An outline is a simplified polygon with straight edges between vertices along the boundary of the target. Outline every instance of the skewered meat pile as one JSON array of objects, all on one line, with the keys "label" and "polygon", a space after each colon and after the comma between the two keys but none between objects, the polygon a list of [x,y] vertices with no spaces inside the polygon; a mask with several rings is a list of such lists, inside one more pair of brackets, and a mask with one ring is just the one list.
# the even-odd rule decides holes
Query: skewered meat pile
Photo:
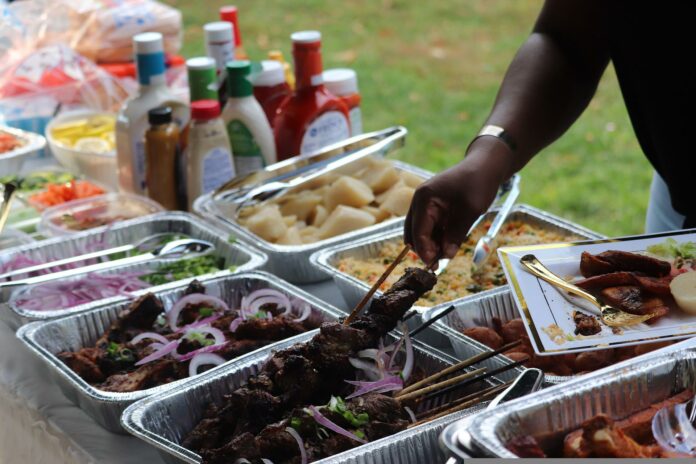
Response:
[{"label": "skewered meat pile", "polygon": [[222,300],[205,295],[205,288],[199,281],[193,281],[184,292],[185,296],[167,311],[155,295],[148,293],[133,302],[102,335],[93,346],[83,348],[75,352],[61,352],[57,356],[83,379],[101,390],[117,392],[130,392],[155,387],[199,373],[212,366],[237,357],[269,344],[318,327],[322,320],[312,314],[309,305],[304,303],[300,317],[292,312],[293,303],[279,292],[269,289],[257,291],[261,296],[256,298],[253,293],[246,298],[255,299],[249,304],[243,303],[239,309],[230,309]]},{"label": "skewered meat pile", "polygon": [[528,356],[529,361],[524,364],[525,367],[538,368],[550,375],[566,376],[580,374],[593,371],[624,360],[632,358],[669,345],[674,342],[661,342],[596,351],[590,351],[577,354],[570,353],[561,355],[543,356],[536,355],[521,319],[517,318],[504,323],[498,318],[493,317],[493,328],[477,326],[464,329],[463,333],[494,350],[508,343],[521,340],[521,344],[513,349],[502,354],[516,362]]},{"label": "skewered meat pile", "polygon": [[409,415],[397,399],[384,394],[373,392],[344,400],[354,390],[345,380],[355,378],[356,370],[351,364],[351,358],[363,350],[377,347],[382,337],[394,328],[405,313],[421,296],[432,288],[437,280],[433,273],[409,267],[399,281],[381,296],[374,299],[368,310],[347,326],[333,321],[322,324],[320,331],[312,340],[274,353],[266,362],[258,375],[249,378],[247,384],[227,395],[223,405],[210,404],[204,417],[185,439],[182,445],[201,454],[205,464],[231,463],[238,459],[245,459],[255,463],[267,458],[276,464],[314,461],[405,429],[409,423]]},{"label": "skewered meat pile", "polygon": [[600,414],[589,419],[582,424],[581,428],[565,435],[561,445],[555,437],[535,437],[528,435],[517,437],[506,444],[507,448],[519,457],[534,458],[547,457],[582,458],[658,458],[681,457],[664,450],[657,444],[652,433],[652,420],[656,413],[662,408],[686,402],[693,398],[693,392],[686,390],[666,400],[655,404],[622,420],[614,420],[606,414]]},{"label": "skewered meat pile", "polygon": [[575,283],[580,287],[599,297],[610,305],[630,313],[642,315],[651,313],[656,315],[646,322],[652,324],[669,313],[668,305],[671,300],[670,286],[672,266],[669,262],[636,253],[610,250],[594,255],[584,251],[581,256],[580,270],[585,279]]}]

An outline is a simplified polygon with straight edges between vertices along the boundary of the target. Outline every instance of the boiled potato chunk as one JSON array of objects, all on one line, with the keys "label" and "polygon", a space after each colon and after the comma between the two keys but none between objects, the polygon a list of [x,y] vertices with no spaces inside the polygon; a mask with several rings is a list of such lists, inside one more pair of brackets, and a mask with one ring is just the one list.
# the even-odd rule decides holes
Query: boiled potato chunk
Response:
[{"label": "boiled potato chunk", "polygon": [[293,215],[289,215],[291,216],[283,216],[283,220],[286,225],[286,226],[290,227],[294,225],[298,222],[297,220],[297,216]]},{"label": "boiled potato chunk", "polygon": [[288,228],[286,232],[277,242],[278,244],[291,245],[299,245],[303,244],[302,238],[299,232],[298,228],[293,226]]},{"label": "boiled potato chunk", "polygon": [[340,178],[332,184],[327,193],[325,199],[325,204],[328,210],[332,211],[339,205],[351,206],[358,208],[369,204],[375,199],[372,191],[369,186],[360,180],[345,176]]},{"label": "boiled potato chunk", "polygon": [[314,210],[317,205],[321,203],[323,199],[321,195],[310,192],[302,192],[283,202],[280,207],[281,213],[285,216],[295,215],[298,220],[306,220],[310,213]]},{"label": "boiled potato chunk", "polygon": [[688,313],[692,314],[696,314],[696,272],[693,271],[680,274],[673,279],[670,284],[670,290],[679,308]]},{"label": "boiled potato chunk", "polygon": [[320,228],[319,231],[319,237],[322,239],[332,237],[372,225],[376,222],[375,217],[369,213],[353,207],[342,205],[338,205],[332,212]]},{"label": "boiled potato chunk", "polygon": [[426,180],[421,177],[413,173],[405,171],[400,171],[399,175],[401,179],[406,185],[410,187],[415,188],[422,184]]},{"label": "boiled potato chunk", "polygon": [[328,212],[326,208],[322,205],[317,205],[312,213],[308,219],[309,219],[310,224],[316,227],[320,227],[324,222],[328,216]]},{"label": "boiled potato chunk", "polygon": [[408,212],[413,194],[414,196],[415,189],[407,186],[404,186],[393,189],[388,192],[390,192],[380,206],[380,208],[388,212],[397,216],[404,216]]},{"label": "boiled potato chunk", "polygon": [[367,212],[374,216],[377,223],[379,223],[391,216],[391,215],[388,211],[378,208],[371,206],[365,206],[360,209]]},{"label": "boiled potato chunk", "polygon": [[386,165],[382,166],[376,166],[372,169],[365,172],[364,176],[360,178],[372,189],[375,194],[379,194],[387,190],[399,181],[399,174],[397,170],[390,165]]},{"label": "boiled potato chunk", "polygon": [[287,227],[277,205],[267,205],[261,209],[247,220],[246,226],[251,232],[268,241],[274,242],[287,233]]}]

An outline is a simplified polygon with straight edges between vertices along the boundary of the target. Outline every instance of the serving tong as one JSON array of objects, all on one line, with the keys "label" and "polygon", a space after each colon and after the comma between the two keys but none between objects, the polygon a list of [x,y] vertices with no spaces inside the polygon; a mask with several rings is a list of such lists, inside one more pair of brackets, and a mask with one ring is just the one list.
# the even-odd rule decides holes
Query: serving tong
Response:
[{"label": "serving tong", "polygon": [[1,235],[9,216],[11,204],[13,199],[16,192],[16,185],[12,183],[1,183],[0,185],[2,188],[2,198],[0,198],[0,233]]},{"label": "serving tong", "polygon": [[654,416],[651,424],[652,432],[658,444],[664,449],[668,451],[692,456],[696,456],[696,400],[692,399],[691,401],[662,408]]},{"label": "serving tong", "polygon": [[584,299],[588,301],[598,308],[602,322],[610,327],[621,327],[634,325],[642,323],[655,316],[653,314],[641,315],[637,315],[629,313],[609,305],[588,292],[556,275],[545,266],[533,254],[528,254],[520,258],[521,265],[530,273],[554,286]]},{"label": "serving tong", "polygon": [[[20,286],[45,283],[51,281],[68,278],[83,274],[108,270],[123,266],[143,263],[157,259],[168,258],[181,258],[185,256],[198,256],[215,248],[212,243],[202,240],[189,238],[170,241],[146,253],[111,261],[104,262],[81,267],[13,281],[0,282],[0,289],[11,288]],[[48,264],[49,268],[56,266],[55,261]],[[78,257],[82,262],[89,254]],[[109,250],[111,255],[117,248]],[[26,273],[28,268],[24,268],[22,273]]]},{"label": "serving tong", "polygon": [[356,161],[372,155],[384,155],[404,145],[407,129],[401,126],[396,126],[388,129],[360,135],[326,147],[305,157],[287,160],[273,165],[263,170],[234,178],[217,190],[213,197],[217,204],[224,204],[227,213],[236,219],[242,209],[279,196],[290,190],[319,177]]},{"label": "serving tong", "polygon": [[[478,240],[473,253],[473,265],[475,269],[484,263],[489,256],[492,250],[491,245],[510,213],[520,193],[520,184],[521,178],[519,174],[514,174],[512,177],[502,184],[493,203],[487,212],[480,216],[470,228],[467,234],[467,237],[480,225],[487,213],[493,209],[500,201],[501,199],[505,198],[497,212],[486,234]],[[436,261],[437,269],[433,271],[438,276],[443,272],[449,264],[451,260],[446,258],[441,258]]]}]

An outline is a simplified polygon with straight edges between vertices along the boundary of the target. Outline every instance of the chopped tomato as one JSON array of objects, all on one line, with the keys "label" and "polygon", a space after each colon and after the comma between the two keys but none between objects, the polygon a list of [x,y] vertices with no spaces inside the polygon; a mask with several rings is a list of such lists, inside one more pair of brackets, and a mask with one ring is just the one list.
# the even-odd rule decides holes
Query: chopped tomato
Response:
[{"label": "chopped tomato", "polygon": [[78,181],[72,180],[71,182],[60,184],[47,184],[46,190],[35,194],[29,197],[29,202],[37,208],[42,209],[52,206],[79,199],[87,198],[106,193],[103,189],[87,181]]}]

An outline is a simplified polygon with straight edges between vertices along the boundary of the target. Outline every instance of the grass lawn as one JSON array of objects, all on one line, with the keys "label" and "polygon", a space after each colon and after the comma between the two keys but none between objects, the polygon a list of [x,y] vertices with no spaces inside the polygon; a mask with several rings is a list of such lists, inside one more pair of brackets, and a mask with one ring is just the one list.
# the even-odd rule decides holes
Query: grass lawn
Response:
[{"label": "grass lawn", "polygon": [[[374,130],[397,124],[405,125],[410,131],[407,146],[397,154],[399,158],[437,172],[457,161],[487,115],[506,67],[529,32],[542,2],[538,0],[483,0],[422,2],[415,0],[357,0],[339,3],[314,0],[237,0],[245,49],[253,59],[261,59],[269,49],[282,49],[290,59],[289,34],[295,30],[318,29],[323,33],[324,67],[351,67],[358,71],[365,130]],[[604,77],[597,94],[584,115],[565,136],[543,152],[522,171],[523,180],[521,201],[552,212],[609,235],[640,233],[643,229],[651,171],[636,142],[613,71]],[[165,0],[183,11],[185,24],[184,56],[190,57],[204,53],[202,24],[217,18],[217,9],[224,1]]]}]

